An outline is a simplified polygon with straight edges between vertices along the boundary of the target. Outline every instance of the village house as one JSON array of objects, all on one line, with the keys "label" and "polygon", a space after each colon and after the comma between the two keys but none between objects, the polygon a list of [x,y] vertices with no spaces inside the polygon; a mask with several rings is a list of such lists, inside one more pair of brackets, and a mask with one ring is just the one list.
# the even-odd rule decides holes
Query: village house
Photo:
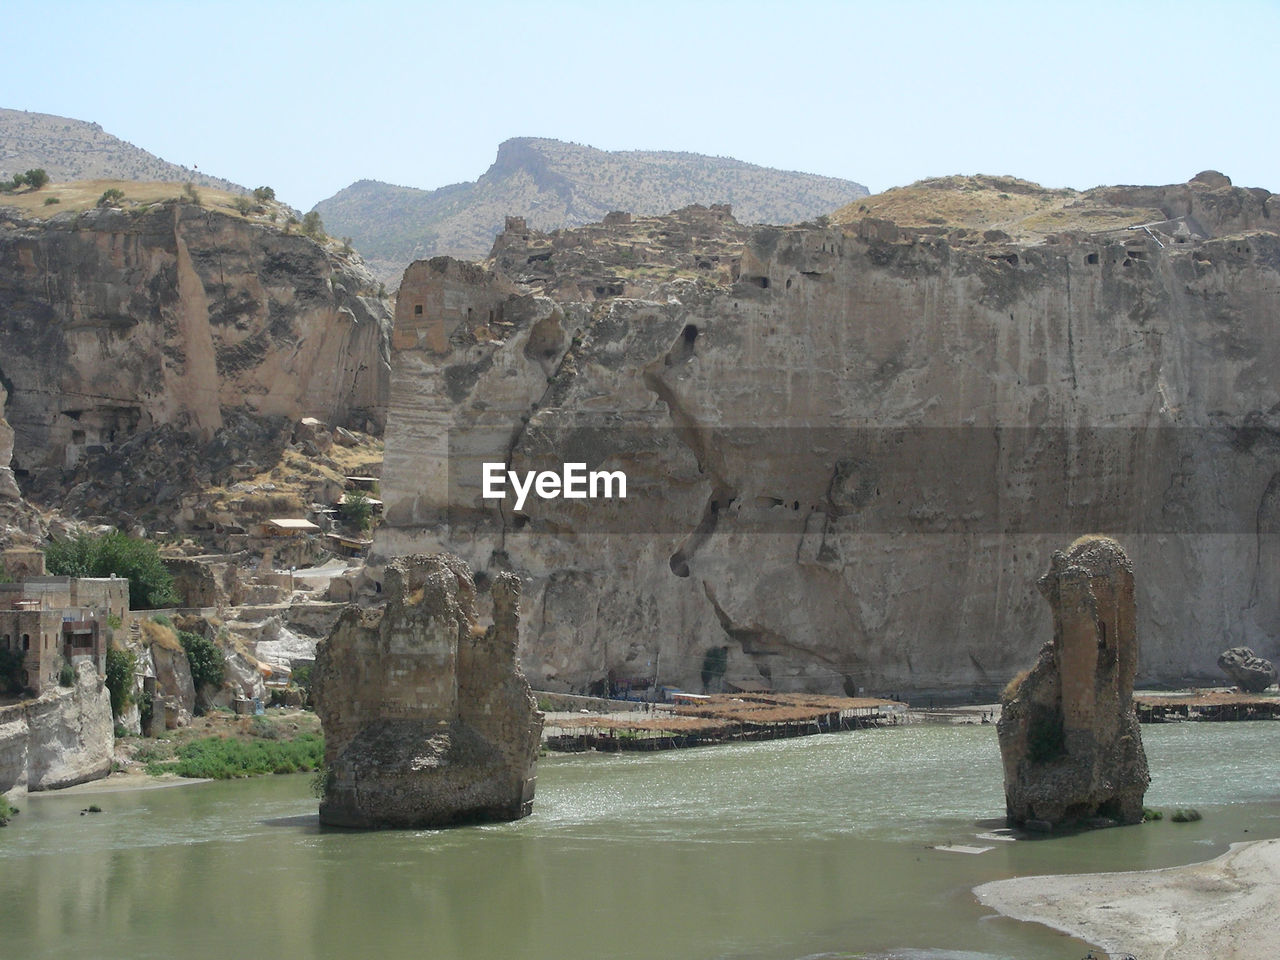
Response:
[{"label": "village house", "polygon": [[[38,695],[57,683],[62,666],[89,659],[100,673],[105,673],[108,629],[124,627],[129,619],[129,580],[121,578],[74,578],[37,575],[27,577],[18,582],[0,583],[0,650],[24,652],[21,680]],[[43,573],[43,563],[37,567]]]}]

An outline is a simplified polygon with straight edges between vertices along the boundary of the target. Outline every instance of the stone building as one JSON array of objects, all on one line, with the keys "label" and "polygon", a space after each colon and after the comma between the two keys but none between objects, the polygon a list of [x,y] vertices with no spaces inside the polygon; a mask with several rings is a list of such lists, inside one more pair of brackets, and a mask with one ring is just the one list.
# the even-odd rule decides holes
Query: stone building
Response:
[{"label": "stone building", "polygon": [[120,578],[81,578],[40,576],[13,583],[0,583],[0,650],[21,650],[24,656],[21,680],[38,695],[57,683],[63,663],[76,664],[84,659],[91,662],[100,674],[104,674],[109,625],[113,619],[122,627],[129,618],[129,580]]}]

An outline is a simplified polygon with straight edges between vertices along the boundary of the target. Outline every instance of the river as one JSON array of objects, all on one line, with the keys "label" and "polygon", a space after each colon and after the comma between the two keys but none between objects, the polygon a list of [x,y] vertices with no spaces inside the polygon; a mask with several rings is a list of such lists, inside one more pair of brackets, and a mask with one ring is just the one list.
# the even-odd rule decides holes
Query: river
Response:
[{"label": "river", "polygon": [[[1161,823],[1010,843],[976,836],[1003,824],[1001,773],[994,727],[921,725],[651,754],[550,756],[541,760],[534,816],[517,823],[439,831],[362,833],[319,829],[307,775],[148,790],[30,796],[11,826],[0,831],[0,956],[31,959],[288,957],[462,960],[780,960],[858,955],[939,960],[1080,960],[1088,946],[1041,927],[992,916],[969,893],[974,884],[1015,875],[1161,867],[1211,858],[1235,841],[1280,836],[1280,722],[1172,724],[1142,728],[1154,779],[1146,802],[1154,807],[1197,806],[1205,816],[1198,824]],[[984,853],[946,852],[934,846],[992,847]],[[104,813],[79,814],[91,802]]]}]

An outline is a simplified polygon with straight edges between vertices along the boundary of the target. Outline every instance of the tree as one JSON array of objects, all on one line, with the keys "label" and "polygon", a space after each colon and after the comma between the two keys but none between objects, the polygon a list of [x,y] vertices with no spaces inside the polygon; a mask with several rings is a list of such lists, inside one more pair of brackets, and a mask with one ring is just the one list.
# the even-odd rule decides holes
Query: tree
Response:
[{"label": "tree", "polygon": [[161,560],[157,545],[149,541],[133,538],[117,531],[98,536],[82,534],[74,539],[52,543],[46,550],[46,564],[51,576],[108,577],[114,575],[129,580],[130,607],[135,610],[174,606],[182,602],[174,590],[173,579]]},{"label": "tree", "polygon": [[22,680],[22,672],[25,660],[24,653],[19,649],[10,649],[0,648],[0,693],[11,694],[21,693],[25,686]]},{"label": "tree", "polygon": [[188,631],[179,631],[178,636],[189,661],[191,675],[194,686],[198,690],[204,685],[215,689],[221,686],[225,675],[224,659],[220,650],[215,642],[199,634]]},{"label": "tree", "polygon": [[339,506],[339,515],[343,523],[352,529],[359,531],[367,530],[370,526],[372,514],[372,505],[366,495],[361,491],[347,492]]},{"label": "tree", "polygon": [[253,190],[253,195],[259,202],[275,201],[275,193],[274,189],[268,186],[261,186]]},{"label": "tree", "polygon": [[130,651],[112,648],[108,650],[106,657],[106,667],[105,684],[109,692],[112,711],[114,716],[120,716],[131,701],[136,663],[136,655]]},{"label": "tree", "polygon": [[27,171],[24,176],[25,183],[34,190],[38,190],[49,183],[50,178],[46,171],[42,168],[35,168]]},{"label": "tree", "polygon": [[107,188],[96,203],[98,207],[116,206],[125,196],[123,190],[116,188]]},{"label": "tree", "polygon": [[302,221],[302,232],[313,239],[319,240],[324,239],[326,235],[321,217],[318,212],[313,210],[305,214]]}]

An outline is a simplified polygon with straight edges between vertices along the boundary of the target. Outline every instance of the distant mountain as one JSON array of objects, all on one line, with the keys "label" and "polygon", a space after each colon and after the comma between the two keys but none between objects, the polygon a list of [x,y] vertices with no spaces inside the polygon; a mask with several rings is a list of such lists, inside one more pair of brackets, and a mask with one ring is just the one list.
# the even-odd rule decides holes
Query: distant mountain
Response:
[{"label": "distant mountain", "polygon": [[103,131],[99,124],[52,115],[0,108],[0,180],[33,168],[44,168],[54,181],[93,180],[120,180],[178,182],[237,192],[246,192],[244,187],[226,180],[205,175],[183,166],[165,161],[144,150]]},{"label": "distant mountain", "polygon": [[730,203],[736,218],[743,223],[793,223],[829,213],[869,192],[863,185],[846,180],[761,167],[731,159],[688,153],[639,151],[612,152],[549,139],[517,138],[501,143],[495,163],[475,182],[461,183],[429,191],[364,179],[316,205],[330,235],[350,237],[375,273],[395,284],[410,261],[442,254],[474,259],[485,258],[507,215],[524,216],[531,227],[545,231],[595,222],[614,209],[642,215],[662,214],[692,204]]}]

